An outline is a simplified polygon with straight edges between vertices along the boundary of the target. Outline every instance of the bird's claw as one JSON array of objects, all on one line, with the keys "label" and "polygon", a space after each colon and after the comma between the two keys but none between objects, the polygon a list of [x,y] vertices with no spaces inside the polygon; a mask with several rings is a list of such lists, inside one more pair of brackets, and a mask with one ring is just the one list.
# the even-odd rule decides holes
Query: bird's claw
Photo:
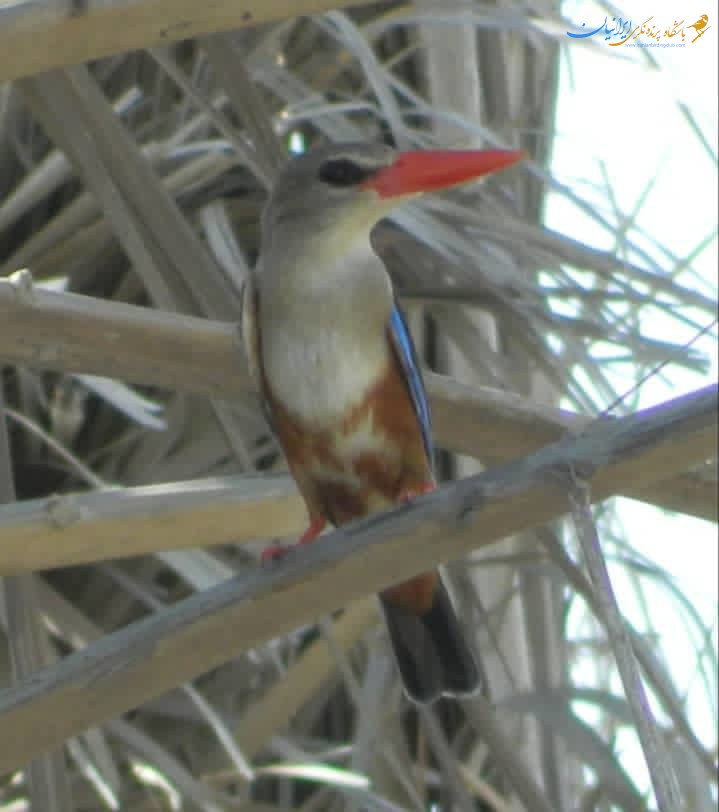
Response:
[{"label": "bird's claw", "polygon": [[404,489],[400,492],[399,499],[400,503],[406,503],[411,501],[418,497],[433,491],[436,489],[436,484],[430,481],[421,484],[418,488],[408,488]]},{"label": "bird's claw", "polygon": [[283,546],[279,544],[273,544],[266,547],[262,552],[260,557],[260,561],[263,566],[271,565],[279,561],[288,553],[291,548]]},{"label": "bird's claw", "polygon": [[276,543],[270,545],[264,549],[260,556],[260,560],[263,565],[270,564],[278,561],[283,558],[294,549],[302,545],[308,544],[316,539],[324,529],[326,524],[326,520],[322,518],[318,518],[312,520],[309,526],[297,542],[288,546],[284,546]]}]

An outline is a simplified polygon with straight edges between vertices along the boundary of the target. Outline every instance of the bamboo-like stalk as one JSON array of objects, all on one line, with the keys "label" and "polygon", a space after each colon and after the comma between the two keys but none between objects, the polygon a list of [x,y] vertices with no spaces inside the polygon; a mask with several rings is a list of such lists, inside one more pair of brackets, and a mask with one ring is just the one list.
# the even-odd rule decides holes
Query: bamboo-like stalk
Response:
[{"label": "bamboo-like stalk", "polygon": [[534,776],[516,757],[516,744],[507,735],[498,721],[495,711],[491,704],[485,697],[479,696],[475,702],[467,704],[468,715],[476,729],[481,732],[482,738],[490,748],[517,795],[521,798],[527,810],[542,812],[550,808]]},{"label": "bamboo-like stalk", "polygon": [[250,541],[262,536],[272,538],[299,534],[305,521],[305,507],[289,475],[258,475],[223,479],[198,480],[153,486],[62,495],[0,507],[0,575],[6,575],[183,548]]},{"label": "bamboo-like stalk", "polygon": [[[331,675],[336,670],[336,662],[324,638],[318,638],[301,656],[283,676],[256,702],[249,707],[235,727],[235,735],[249,758],[261,752],[271,737],[277,730],[286,726],[288,721]],[[332,630],[335,641],[346,651],[350,650],[372,624],[376,623],[378,614],[374,599],[363,599],[349,608],[341,618],[334,623]]]},{"label": "bamboo-like stalk", "polygon": [[4,361],[60,371],[83,371],[90,374],[109,375],[135,382],[230,399],[247,393],[250,389],[238,327],[234,325],[72,294],[54,293],[30,284],[25,274],[12,275],[16,282],[0,280],[0,352]]},{"label": "bamboo-like stalk", "polygon": [[[228,400],[249,395],[252,389],[236,325],[71,294],[50,292],[32,284],[29,276],[21,273],[14,281],[0,279],[0,356],[4,361],[60,371],[90,373]],[[426,382],[433,414],[434,433],[440,446],[476,457],[490,464],[510,460],[588,425],[590,418],[553,408],[531,404],[518,396],[488,388],[470,387],[445,376],[426,373]],[[717,521],[716,484],[696,474],[683,473],[654,482],[651,486],[639,480],[627,486],[625,494],[666,508]]]},{"label": "bamboo-like stalk", "polygon": [[37,674],[31,682],[0,694],[0,724],[5,734],[0,741],[0,771],[12,770],[84,728],[129,709],[267,639],[283,633],[358,598],[483,545],[559,517],[566,509],[565,474],[570,467],[581,473],[591,485],[593,500],[601,500],[640,476],[650,481],[661,470],[669,472],[700,462],[717,441],[717,387],[711,387],[623,419],[590,428],[582,436],[557,443],[517,462],[446,486],[396,510],[338,529],[270,571],[259,569],[191,597],[158,614],[115,633]]},{"label": "bamboo-like stalk", "polygon": [[219,82],[231,100],[235,111],[243,119],[250,141],[254,145],[258,155],[262,160],[264,177],[272,179],[286,159],[286,154],[281,142],[272,126],[272,118],[258,89],[250,77],[241,55],[234,46],[231,36],[225,33],[219,33],[209,37],[205,37],[201,42]]},{"label": "bamboo-like stalk", "polygon": [[352,5],[359,0],[253,0],[239,4],[230,0],[209,4],[197,3],[190,0],[113,0],[107,3],[100,0],[62,5],[50,0],[23,0],[13,4],[0,6],[0,52],[3,56],[0,66],[0,80],[17,78],[64,66],[73,65],[113,54],[186,39],[208,33],[264,23],[288,17],[319,12],[332,8]]},{"label": "bamboo-like stalk", "polygon": [[[2,579],[0,583],[0,611],[4,614],[13,680],[18,686],[35,671],[51,663],[53,659],[52,653],[39,609],[39,603],[32,574]],[[29,796],[33,807],[51,812],[71,812],[73,807],[64,762],[64,753],[60,751],[41,754],[28,765]],[[4,394],[2,382],[0,382],[0,504],[15,501],[15,492],[11,465],[10,448],[4,412]]]},{"label": "bamboo-like stalk", "polygon": [[166,188],[155,178],[151,165],[117,117],[92,74],[85,67],[76,67],[23,80],[17,84],[33,112],[53,139],[66,153],[101,206],[107,219],[116,233],[123,235],[125,249],[134,265],[140,268],[154,302],[171,309],[229,318],[237,307],[237,290],[219,269],[186,220]]},{"label": "bamboo-like stalk", "polygon": [[622,618],[590,510],[590,488],[584,480],[579,480],[572,466],[568,483],[570,504],[575,528],[603,617],[608,635],[648,768],[660,812],[679,812],[683,807],[678,783],[673,767],[658,731],[632,646],[631,638]]}]

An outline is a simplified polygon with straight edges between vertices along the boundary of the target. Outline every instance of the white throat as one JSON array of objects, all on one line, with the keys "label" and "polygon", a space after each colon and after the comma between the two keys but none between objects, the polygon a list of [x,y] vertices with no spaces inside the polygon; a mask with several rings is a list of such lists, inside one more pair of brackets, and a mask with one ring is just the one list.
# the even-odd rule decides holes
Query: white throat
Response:
[{"label": "white throat", "polygon": [[374,253],[367,238],[354,240],[349,249],[341,250],[337,239],[321,241],[323,258],[312,250],[312,243],[305,240],[305,254],[299,256],[276,245],[264,258],[257,276],[259,291],[263,365],[268,384],[276,398],[302,421],[324,425],[343,416],[361,401],[385,370],[389,355],[386,332],[393,301],[391,282],[383,264]]}]

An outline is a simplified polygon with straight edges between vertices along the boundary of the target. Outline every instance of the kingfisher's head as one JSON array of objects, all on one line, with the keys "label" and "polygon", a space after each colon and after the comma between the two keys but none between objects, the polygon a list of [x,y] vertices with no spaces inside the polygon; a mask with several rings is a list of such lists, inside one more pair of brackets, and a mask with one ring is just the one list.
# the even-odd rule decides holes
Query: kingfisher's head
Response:
[{"label": "kingfisher's head", "polygon": [[399,152],[385,145],[368,143],[341,143],[322,146],[290,160],[279,174],[263,214],[263,242],[292,237],[349,240],[355,235],[368,235],[375,223],[408,197],[465,183],[514,164],[525,156],[525,152],[504,150],[456,151],[434,150]]}]

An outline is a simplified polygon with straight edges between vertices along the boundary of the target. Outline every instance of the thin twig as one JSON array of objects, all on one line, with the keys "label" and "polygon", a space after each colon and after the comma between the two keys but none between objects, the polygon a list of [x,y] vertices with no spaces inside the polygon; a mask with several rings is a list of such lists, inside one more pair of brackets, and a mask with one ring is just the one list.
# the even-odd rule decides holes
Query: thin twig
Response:
[{"label": "thin twig", "polygon": [[574,467],[570,466],[571,480],[569,490],[569,498],[574,524],[606,626],[607,632],[647,764],[659,808],[663,812],[680,812],[682,804],[679,786],[671,761],[658,734],[657,727],[637,664],[629,635],[620,613],[590,508],[589,486],[586,480],[579,478]]},{"label": "thin twig", "polygon": [[10,418],[30,432],[37,436],[54,452],[72,467],[92,488],[105,489],[113,486],[97,475],[79,459],[34,421],[11,408],[5,407],[4,412]]},{"label": "thin twig", "polygon": [[[615,492],[623,480],[637,475],[637,465],[646,466],[646,476],[657,470],[657,454],[671,467],[671,440],[681,440],[682,450],[693,447],[696,457],[705,454],[708,443],[716,440],[717,388],[711,388],[640,414],[601,425],[584,436],[546,448],[525,459],[443,487],[398,509],[338,528],[295,555],[286,557],[272,570],[251,571],[196,594],[148,618],[124,628],[34,676],[33,680],[14,690],[0,692],[0,727],[9,734],[0,738],[0,771],[12,769],[84,728],[122,712],[229,659],[237,653],[317,618],[356,598],[377,591],[470,550],[556,518],[566,507],[566,497],[555,474],[571,465],[593,467],[593,499]],[[53,718],[50,728],[41,722]]]},{"label": "thin twig", "polygon": [[[656,376],[667,366],[672,363],[672,359],[665,359],[651,368],[625,392],[621,394],[603,410],[597,419],[609,416],[614,409],[621,403],[641,388],[647,381]],[[696,332],[685,344],[681,345],[680,350],[688,350],[697,341],[706,334],[719,322],[719,317],[714,319]]]}]

